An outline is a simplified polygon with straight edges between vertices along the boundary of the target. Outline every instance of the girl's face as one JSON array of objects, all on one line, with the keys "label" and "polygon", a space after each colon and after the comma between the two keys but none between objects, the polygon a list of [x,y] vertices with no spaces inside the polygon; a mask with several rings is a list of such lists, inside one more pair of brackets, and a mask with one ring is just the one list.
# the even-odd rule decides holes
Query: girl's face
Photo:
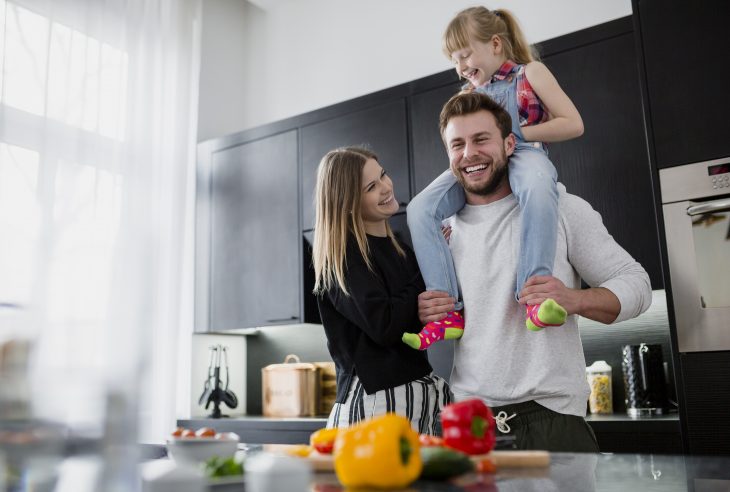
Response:
[{"label": "girl's face", "polygon": [[501,66],[506,60],[503,50],[501,39],[495,35],[487,43],[472,39],[469,46],[459,50],[454,51],[451,55],[452,61],[459,76],[465,79],[474,87],[478,87],[483,85],[489,81],[492,76]]},{"label": "girl's face", "polygon": [[361,204],[360,209],[366,232],[380,235],[385,233],[385,221],[398,211],[399,205],[394,195],[392,181],[376,160],[368,158],[362,170]]}]

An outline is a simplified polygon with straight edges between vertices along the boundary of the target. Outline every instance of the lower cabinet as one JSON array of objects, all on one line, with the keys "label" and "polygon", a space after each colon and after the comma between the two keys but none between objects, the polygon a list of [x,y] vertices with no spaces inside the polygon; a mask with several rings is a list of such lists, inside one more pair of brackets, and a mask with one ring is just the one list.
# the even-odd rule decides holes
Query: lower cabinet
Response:
[{"label": "lower cabinet", "polygon": [[293,130],[261,139],[224,147],[210,154],[210,205],[209,322],[208,331],[221,331],[240,328],[299,322],[300,316],[300,247],[298,194],[297,131]]}]

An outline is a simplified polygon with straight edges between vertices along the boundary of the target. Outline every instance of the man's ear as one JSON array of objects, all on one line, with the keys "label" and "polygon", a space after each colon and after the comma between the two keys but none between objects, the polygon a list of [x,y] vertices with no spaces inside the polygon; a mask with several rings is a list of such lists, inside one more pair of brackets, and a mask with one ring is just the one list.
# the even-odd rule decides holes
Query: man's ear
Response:
[{"label": "man's ear", "polygon": [[504,149],[507,156],[511,156],[513,153],[515,149],[516,145],[516,141],[515,137],[513,133],[511,133],[505,138],[504,143]]}]

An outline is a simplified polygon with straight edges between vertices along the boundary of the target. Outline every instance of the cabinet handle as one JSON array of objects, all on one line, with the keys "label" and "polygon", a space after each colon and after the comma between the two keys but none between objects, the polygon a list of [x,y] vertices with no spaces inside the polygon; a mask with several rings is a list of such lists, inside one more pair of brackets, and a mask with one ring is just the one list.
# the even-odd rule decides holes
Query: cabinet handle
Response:
[{"label": "cabinet handle", "polygon": [[273,319],[269,319],[265,321],[268,323],[280,322],[296,320],[298,319],[298,316],[292,316],[287,318]]}]

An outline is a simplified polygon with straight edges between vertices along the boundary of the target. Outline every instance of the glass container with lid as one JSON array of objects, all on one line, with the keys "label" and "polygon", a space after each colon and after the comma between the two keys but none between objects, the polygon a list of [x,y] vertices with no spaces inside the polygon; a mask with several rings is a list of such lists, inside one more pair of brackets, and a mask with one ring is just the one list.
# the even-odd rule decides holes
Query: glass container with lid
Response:
[{"label": "glass container with lid", "polygon": [[595,362],[586,368],[586,376],[590,388],[589,403],[590,412],[593,414],[613,414],[612,393],[612,368],[605,361],[601,360]]}]

